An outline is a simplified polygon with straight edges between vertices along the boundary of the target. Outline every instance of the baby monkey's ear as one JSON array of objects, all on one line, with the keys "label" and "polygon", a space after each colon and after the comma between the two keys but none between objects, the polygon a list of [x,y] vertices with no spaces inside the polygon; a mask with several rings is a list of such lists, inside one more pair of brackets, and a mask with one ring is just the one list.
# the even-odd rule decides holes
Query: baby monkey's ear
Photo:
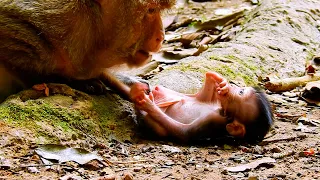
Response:
[{"label": "baby monkey's ear", "polygon": [[244,125],[236,120],[234,120],[234,121],[226,125],[226,129],[231,136],[243,138],[246,133],[246,130]]}]

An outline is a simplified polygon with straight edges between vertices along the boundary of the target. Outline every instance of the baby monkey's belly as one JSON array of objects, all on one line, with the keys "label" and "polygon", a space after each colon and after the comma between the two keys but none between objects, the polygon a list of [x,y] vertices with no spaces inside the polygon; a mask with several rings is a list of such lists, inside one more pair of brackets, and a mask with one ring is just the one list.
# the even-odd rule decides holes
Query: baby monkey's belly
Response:
[{"label": "baby monkey's belly", "polygon": [[177,121],[185,124],[189,124],[201,117],[206,116],[216,110],[215,106],[211,104],[207,104],[196,101],[188,101],[182,100],[168,107],[165,111],[165,113],[173,119]]}]

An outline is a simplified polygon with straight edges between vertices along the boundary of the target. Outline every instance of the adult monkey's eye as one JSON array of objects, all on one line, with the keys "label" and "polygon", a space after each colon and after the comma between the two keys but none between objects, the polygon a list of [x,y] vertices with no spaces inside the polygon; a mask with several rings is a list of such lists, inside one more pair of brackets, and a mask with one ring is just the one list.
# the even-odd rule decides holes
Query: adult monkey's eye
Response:
[{"label": "adult monkey's eye", "polygon": [[149,8],[148,13],[150,14],[155,13],[156,9],[154,8]]},{"label": "adult monkey's eye", "polygon": [[239,95],[243,95],[244,93],[244,89],[242,89],[239,91]]}]

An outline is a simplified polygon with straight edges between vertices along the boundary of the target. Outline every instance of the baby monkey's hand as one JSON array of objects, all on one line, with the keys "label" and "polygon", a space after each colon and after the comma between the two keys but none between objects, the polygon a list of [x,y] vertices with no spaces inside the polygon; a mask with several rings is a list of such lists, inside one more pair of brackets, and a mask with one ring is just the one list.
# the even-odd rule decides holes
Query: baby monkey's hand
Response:
[{"label": "baby monkey's hand", "polygon": [[153,96],[151,91],[148,96],[146,93],[149,89],[147,85],[143,83],[135,83],[135,84],[131,86],[130,95],[130,97],[132,101],[139,110],[142,110],[147,112],[155,105],[153,102]]}]

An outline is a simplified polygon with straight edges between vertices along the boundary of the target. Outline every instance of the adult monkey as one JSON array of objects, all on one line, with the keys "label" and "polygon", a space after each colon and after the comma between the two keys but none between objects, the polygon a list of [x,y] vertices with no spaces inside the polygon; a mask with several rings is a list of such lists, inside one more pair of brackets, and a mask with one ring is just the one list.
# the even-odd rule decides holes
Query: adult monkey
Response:
[{"label": "adult monkey", "polygon": [[0,102],[9,95],[38,83],[46,82],[50,78],[59,78],[70,80],[85,80],[98,79],[114,88],[120,93],[129,96],[129,88],[108,72],[108,68],[116,65],[125,64],[131,67],[140,66],[146,63],[150,58],[152,52],[157,52],[161,47],[164,35],[160,14],[161,10],[169,8],[174,4],[175,0],[67,0],[63,1],[57,0],[0,0],[0,7]]}]

